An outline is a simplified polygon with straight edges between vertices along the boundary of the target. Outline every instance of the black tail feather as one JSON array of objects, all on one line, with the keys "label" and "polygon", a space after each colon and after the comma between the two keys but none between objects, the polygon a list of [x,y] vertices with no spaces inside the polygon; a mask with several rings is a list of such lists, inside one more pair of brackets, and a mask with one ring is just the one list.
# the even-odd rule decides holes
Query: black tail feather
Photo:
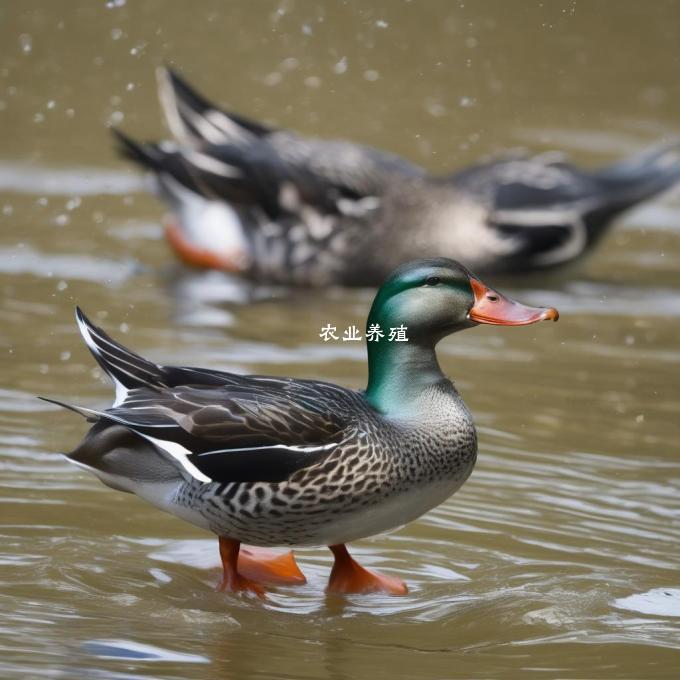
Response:
[{"label": "black tail feather", "polygon": [[127,135],[118,129],[112,127],[111,131],[115,138],[118,144],[118,150],[121,156],[138,164],[147,169],[159,171],[162,165],[162,155],[155,145],[138,142]]},{"label": "black tail feather", "polygon": [[680,181],[680,141],[647,150],[598,171],[596,175],[614,202],[621,203],[631,206],[670,188]]},{"label": "black tail feather", "polygon": [[87,408],[74,405],[54,399],[41,396],[36,397],[41,400],[69,410],[78,414],[85,418],[90,422],[94,422],[98,421],[100,417],[98,413]]},{"label": "black tail feather", "polygon": [[121,386],[126,390],[142,386],[154,388],[165,387],[164,368],[139,356],[114,340],[100,328],[93,324],[85,315],[79,307],[76,307],[76,318],[83,338],[94,357],[103,370],[110,376],[117,386]]},{"label": "black tail feather", "polygon": [[680,182],[680,142],[675,142],[644,151],[593,173],[594,178],[600,186],[600,199],[584,217],[593,241],[597,239],[606,229],[612,219],[627,210],[668,190]]}]

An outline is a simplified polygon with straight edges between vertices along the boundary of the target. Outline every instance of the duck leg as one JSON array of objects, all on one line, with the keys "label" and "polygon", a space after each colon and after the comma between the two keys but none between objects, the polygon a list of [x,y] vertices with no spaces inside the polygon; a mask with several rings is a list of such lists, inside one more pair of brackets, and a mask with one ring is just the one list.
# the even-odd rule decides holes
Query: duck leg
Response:
[{"label": "duck leg", "polygon": [[375,573],[364,568],[351,557],[344,544],[329,546],[335,558],[326,592],[343,593],[354,593],[383,592],[395,595],[405,595],[408,591],[406,584],[398,578]]},{"label": "duck leg", "polygon": [[301,585],[307,582],[295,559],[292,550],[280,555],[267,549],[250,546],[242,546],[238,556],[238,569],[239,573],[254,581],[282,585]]},{"label": "duck leg", "polygon": [[264,597],[265,593],[265,589],[257,582],[241,575],[238,570],[238,566],[240,547],[240,542],[219,535],[219,548],[223,569],[223,575],[221,583],[218,586],[217,590],[221,592],[252,592],[260,597]]}]

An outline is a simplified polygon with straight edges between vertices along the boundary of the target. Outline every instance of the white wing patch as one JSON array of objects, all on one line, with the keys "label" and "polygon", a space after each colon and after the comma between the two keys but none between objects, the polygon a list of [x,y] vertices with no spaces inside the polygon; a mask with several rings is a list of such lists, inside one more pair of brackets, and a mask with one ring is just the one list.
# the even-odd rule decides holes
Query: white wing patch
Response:
[{"label": "white wing patch", "polygon": [[288,445],[282,444],[260,447],[254,447],[232,448],[222,449],[211,451],[207,451],[200,455],[223,454],[227,455],[230,453],[249,451],[268,450],[272,449],[281,450],[285,450],[293,452],[298,452],[313,453],[330,450],[338,446],[338,442],[334,442],[324,445]]},{"label": "white wing patch", "polygon": [[587,242],[587,230],[582,216],[587,210],[587,206],[582,202],[576,206],[572,205],[567,208],[557,208],[542,210],[531,210],[533,209],[498,211],[494,212],[493,220],[499,223],[508,224],[515,224],[526,228],[554,226],[562,227],[569,232],[565,242],[546,252],[534,256],[532,260],[541,265],[552,265],[568,261],[576,257],[585,250]]},{"label": "white wing patch", "polygon": [[149,441],[157,447],[167,453],[180,463],[187,473],[188,473],[194,478],[204,483],[209,483],[213,481],[198,469],[189,459],[192,454],[188,449],[176,442],[160,439],[138,431],[134,430],[136,434],[140,435]]}]

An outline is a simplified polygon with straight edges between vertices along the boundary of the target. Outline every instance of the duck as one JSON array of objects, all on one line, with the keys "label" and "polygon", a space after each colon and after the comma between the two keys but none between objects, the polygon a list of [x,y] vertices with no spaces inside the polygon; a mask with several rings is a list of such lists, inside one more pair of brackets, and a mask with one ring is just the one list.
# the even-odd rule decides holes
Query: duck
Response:
[{"label": "duck", "polygon": [[[271,556],[271,547],[328,546],[335,557],[327,588],[330,593],[384,592],[401,596],[408,588],[400,579],[366,569],[350,556],[346,544],[405,525],[449,498],[470,476],[477,457],[477,438],[473,418],[451,380],[442,371],[434,348],[447,335],[482,324],[516,327],[559,318],[556,309],[524,306],[489,287],[460,264],[444,257],[410,262],[396,269],[379,288],[368,314],[365,339],[368,359],[368,386],[362,391],[318,380],[239,374],[203,368],[164,366],[147,360],[118,343],[77,309],[76,319],[85,344],[116,387],[113,406],[100,410],[47,399],[84,417],[94,424],[81,442],[66,458],[95,475],[108,487],[135,494],[160,509],[218,536],[223,575],[219,590],[264,594],[267,583],[292,584],[305,581],[292,553]],[[392,341],[387,329],[402,329]],[[368,333],[382,328],[383,336]]]},{"label": "duck", "polygon": [[618,215],[675,185],[680,179],[680,141],[661,144],[606,167],[591,170],[576,168],[560,153],[527,154],[512,153],[441,176],[432,176],[423,168],[396,155],[348,141],[317,139],[276,128],[215,106],[172,69],[163,67],[158,72],[160,102],[174,140],[143,144],[114,128],[120,153],[146,170],[153,190],[170,209],[164,220],[167,242],[183,262],[194,267],[219,269],[265,284],[300,286],[377,286],[396,267],[406,261],[441,254],[461,262],[480,275],[522,274],[564,267],[592,250]]}]

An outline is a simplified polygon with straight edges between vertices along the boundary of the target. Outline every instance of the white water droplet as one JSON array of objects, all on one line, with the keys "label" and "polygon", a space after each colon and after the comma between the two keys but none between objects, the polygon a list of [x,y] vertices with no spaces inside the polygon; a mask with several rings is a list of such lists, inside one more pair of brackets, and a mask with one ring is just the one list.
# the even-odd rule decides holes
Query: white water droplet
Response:
[{"label": "white water droplet", "polygon": [[428,100],[425,105],[428,113],[434,117],[443,117],[446,113],[446,107],[438,101]]},{"label": "white water droplet", "polygon": [[334,73],[339,74],[337,75],[343,74],[347,71],[348,65],[348,61],[346,56],[344,56],[334,65],[333,69]]},{"label": "white water droplet", "polygon": [[123,122],[125,116],[123,112],[119,111],[114,111],[109,117],[109,123],[112,125],[118,125]]},{"label": "white water droplet", "polygon": [[299,60],[295,57],[288,57],[281,62],[280,67],[284,70],[289,71],[293,71],[299,67]]},{"label": "white water droplet", "polygon": [[281,73],[275,71],[270,73],[264,77],[264,84],[268,86],[276,86],[282,81],[283,77]]},{"label": "white water droplet", "polygon": [[29,54],[32,50],[33,40],[31,35],[27,34],[21,34],[19,37],[19,43],[21,50],[24,54]]}]

